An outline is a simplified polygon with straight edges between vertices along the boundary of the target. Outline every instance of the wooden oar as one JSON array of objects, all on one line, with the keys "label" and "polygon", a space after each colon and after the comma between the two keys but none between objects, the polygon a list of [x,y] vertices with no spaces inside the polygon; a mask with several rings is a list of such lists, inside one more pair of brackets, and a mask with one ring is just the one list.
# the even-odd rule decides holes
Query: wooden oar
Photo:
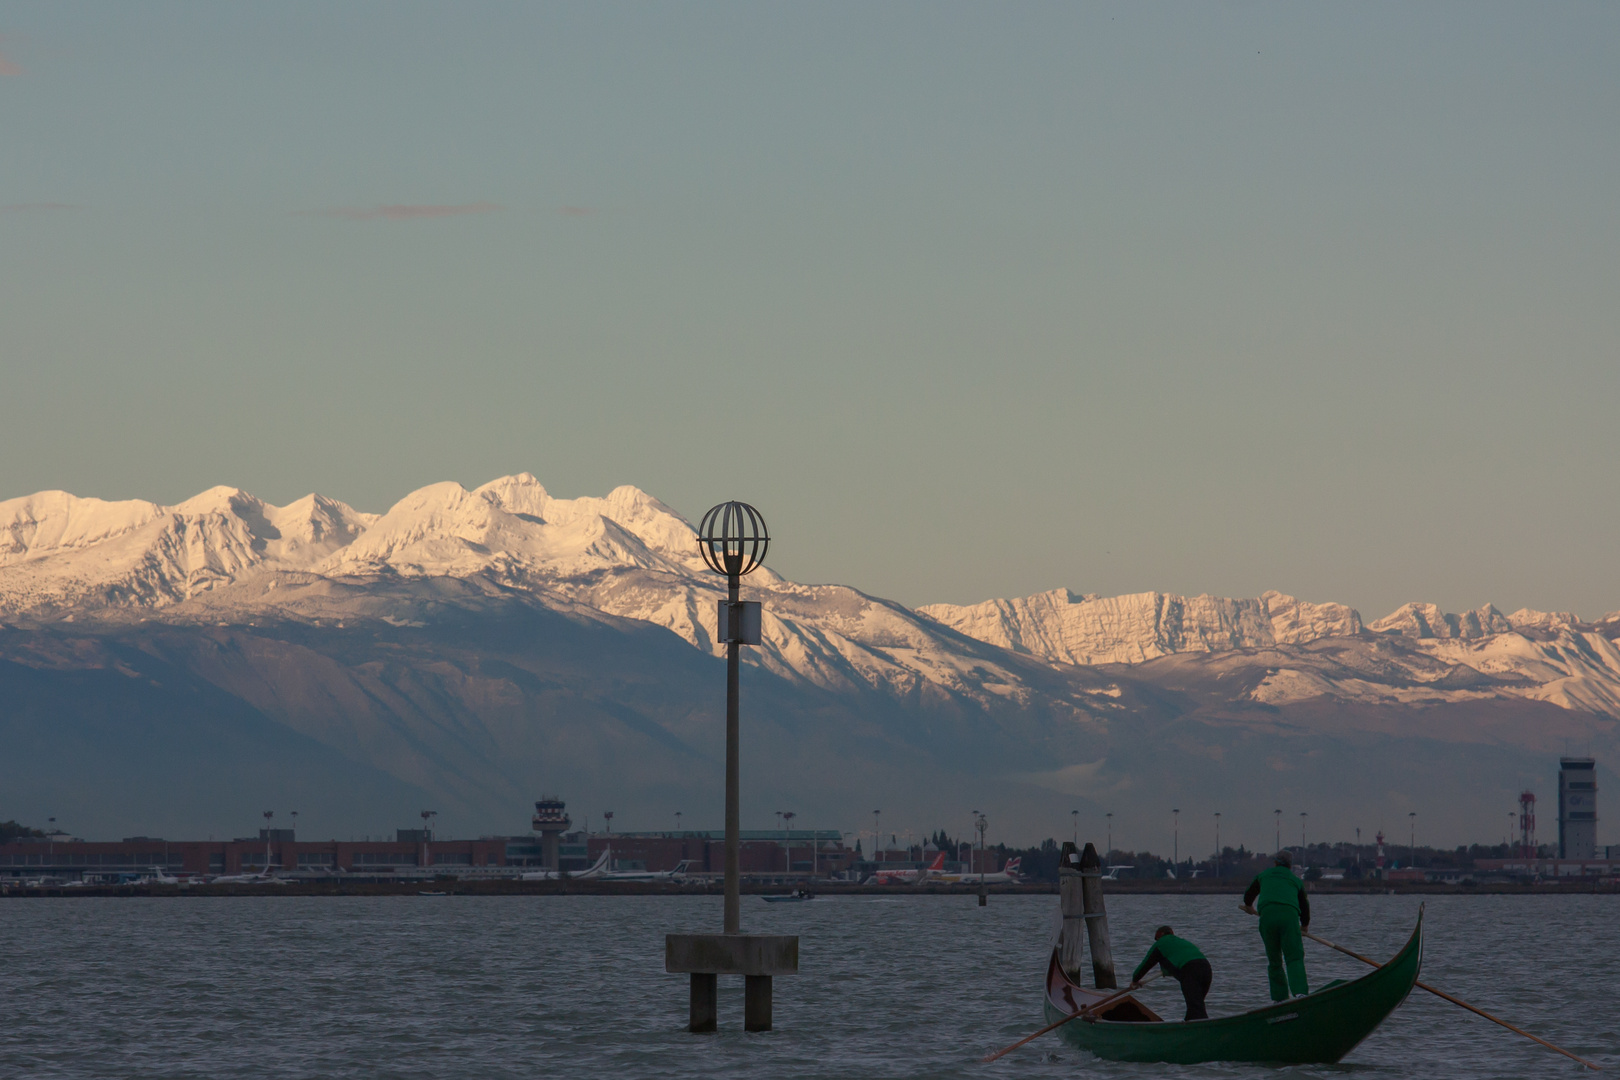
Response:
[{"label": "wooden oar", "polygon": [[1078,1018],[1094,1011],[1128,994],[1159,977],[1162,971],[1154,970],[1148,974],[1138,983],[1126,987],[1061,1019],[982,1059],[980,1063],[990,1063],[1043,1035]]},{"label": "wooden oar", "polygon": [[[1420,981],[1415,983],[1417,987],[1470,1011],[1595,1070],[1601,1071],[1602,1067],[1482,1010],[1471,1004]],[[1310,939],[1374,967],[1382,966],[1376,961],[1302,929],[1302,935]]]}]

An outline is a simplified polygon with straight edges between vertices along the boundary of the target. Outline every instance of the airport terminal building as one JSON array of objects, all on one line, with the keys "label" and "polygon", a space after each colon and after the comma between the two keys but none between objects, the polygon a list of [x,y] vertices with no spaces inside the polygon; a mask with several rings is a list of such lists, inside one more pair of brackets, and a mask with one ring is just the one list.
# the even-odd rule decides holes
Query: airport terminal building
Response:
[{"label": "airport terminal building", "polygon": [[[262,829],[258,837],[218,841],[174,841],[150,837],[129,837],[117,842],[91,842],[60,835],[0,843],[0,881],[56,880],[113,883],[140,877],[211,878],[270,873],[301,878],[508,877],[544,867],[543,840],[533,835],[456,840],[436,839],[429,830],[398,830],[392,840],[299,841],[291,829]],[[610,869],[625,871],[671,871],[684,861],[690,876],[721,875],[724,867],[724,832],[696,831],[562,835],[558,848],[561,871],[581,872],[610,850]],[[743,831],[740,855],[742,873],[754,877],[828,876],[850,869],[855,857],[836,830],[793,830],[789,832]]]}]

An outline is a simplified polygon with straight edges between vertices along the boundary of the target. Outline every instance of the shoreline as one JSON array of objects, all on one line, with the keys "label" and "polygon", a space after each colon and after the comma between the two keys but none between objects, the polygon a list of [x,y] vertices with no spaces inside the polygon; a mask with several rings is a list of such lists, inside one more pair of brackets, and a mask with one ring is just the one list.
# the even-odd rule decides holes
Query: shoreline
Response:
[{"label": "shoreline", "polygon": [[[184,885],[136,884],[85,886],[0,886],[0,898],[154,897],[381,896],[414,895],[507,896],[722,896],[724,887],[718,882],[660,882],[465,880],[424,879],[408,881],[297,881],[281,885],[259,884]],[[1566,880],[1529,883],[1448,884],[1444,883],[1311,883],[1312,895],[1563,895],[1594,894],[1620,895],[1620,881]],[[946,884],[920,886],[831,883],[812,886],[817,897],[853,896],[874,897],[975,896],[981,887],[973,884]],[[1249,883],[1237,882],[1110,882],[1106,895],[1241,895]],[[985,892],[996,896],[1057,895],[1056,883],[1041,883],[985,885]],[[744,896],[790,895],[799,885],[743,885]]]}]

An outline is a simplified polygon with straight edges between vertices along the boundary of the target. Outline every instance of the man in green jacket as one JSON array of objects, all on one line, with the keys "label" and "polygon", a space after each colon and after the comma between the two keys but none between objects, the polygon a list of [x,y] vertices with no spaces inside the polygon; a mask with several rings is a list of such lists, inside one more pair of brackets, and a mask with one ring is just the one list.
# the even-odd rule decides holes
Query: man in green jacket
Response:
[{"label": "man in green jacket", "polygon": [[1303,956],[1301,929],[1309,929],[1310,910],[1303,883],[1292,873],[1292,853],[1282,849],[1275,857],[1274,865],[1258,874],[1244,894],[1243,910],[1259,916],[1259,930],[1267,953],[1270,994],[1273,1001],[1287,1000],[1291,995],[1307,995],[1308,987]]},{"label": "man in green jacket", "polygon": [[1150,969],[1156,964],[1168,975],[1180,983],[1186,1005],[1186,1020],[1206,1019],[1205,999],[1212,982],[1212,969],[1201,951],[1190,942],[1175,935],[1171,927],[1166,925],[1156,928],[1155,943],[1133,974],[1131,986],[1136,988]]}]

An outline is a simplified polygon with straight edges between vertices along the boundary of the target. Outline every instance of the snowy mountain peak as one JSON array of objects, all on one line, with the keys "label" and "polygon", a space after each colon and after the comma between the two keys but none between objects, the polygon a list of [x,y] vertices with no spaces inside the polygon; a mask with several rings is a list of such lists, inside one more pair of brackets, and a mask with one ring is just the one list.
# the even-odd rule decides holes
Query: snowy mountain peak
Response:
[{"label": "snowy mountain peak", "polygon": [[673,511],[634,487],[620,487],[605,498],[556,499],[531,475],[525,473],[494,480],[470,492],[454,481],[430,485],[405,496],[371,526],[361,538],[320,567],[322,573],[361,574],[387,569],[411,576],[464,575],[492,570],[500,574],[572,576],[610,568],[632,567],[686,574],[701,570],[693,529]]},{"label": "snowy mountain peak", "polygon": [[1324,637],[1354,635],[1362,629],[1358,612],[1341,604],[1312,604],[1273,590],[1256,599],[1231,599],[1205,595],[1191,597],[1153,592],[1108,598],[1059,589],[1016,600],[994,600],[968,606],[932,605],[917,609],[922,613],[976,639],[1051,661],[1075,664],[1135,663],[1179,652],[1214,652],[1238,648],[1300,643]]},{"label": "snowy mountain peak", "polygon": [[495,479],[474,490],[473,494],[484,497],[511,513],[520,514],[526,513],[541,518],[550,497],[541,483],[530,473],[524,472]]},{"label": "snowy mountain peak", "polygon": [[1413,602],[1405,604],[1389,615],[1370,624],[1367,629],[1380,633],[1390,633],[1418,639],[1451,639],[1474,640],[1512,631],[1515,624],[1491,604],[1460,614],[1446,613],[1436,604]]},{"label": "snowy mountain peak", "polygon": [[218,485],[198,494],[171,508],[171,512],[184,516],[195,517],[211,514],[227,514],[258,513],[265,504],[261,500],[238,488],[222,485]]},{"label": "snowy mountain peak", "polygon": [[1530,630],[1553,631],[1563,627],[1573,626],[1582,621],[1572,612],[1545,612],[1526,608],[1522,608],[1507,617],[1508,621],[1516,630]]},{"label": "snowy mountain peak", "polygon": [[109,502],[79,498],[63,492],[44,492],[0,504],[0,613],[58,610],[77,606],[148,607],[168,605],[231,582],[259,568],[306,569],[353,542],[374,518],[328,498],[312,495],[281,508],[273,506],[238,488],[215,487],[170,508],[146,501]]},{"label": "snowy mountain peak", "polygon": [[163,514],[164,508],[155,503],[139,500],[110,502],[95,498],[80,498],[64,491],[53,490],[0,502],[0,566],[46,556],[59,552],[85,549],[140,528]]}]

